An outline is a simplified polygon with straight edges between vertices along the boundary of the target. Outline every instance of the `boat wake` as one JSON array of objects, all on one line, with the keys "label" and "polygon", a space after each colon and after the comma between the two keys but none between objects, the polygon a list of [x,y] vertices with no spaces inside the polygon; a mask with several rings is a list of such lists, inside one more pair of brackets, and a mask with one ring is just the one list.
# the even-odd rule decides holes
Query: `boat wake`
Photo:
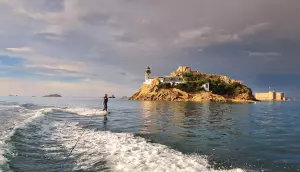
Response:
[{"label": "boat wake", "polygon": [[[57,130],[51,135],[57,139],[60,139],[65,147],[70,150],[79,138],[79,141],[76,147],[73,151],[73,157],[76,157],[76,166],[74,170],[85,170],[89,171],[90,169],[97,168],[97,170],[102,170],[107,168],[113,171],[119,172],[140,171],[146,172],[149,171],[163,172],[167,171],[174,172],[197,172],[201,171],[206,172],[206,171],[213,172],[219,171],[238,172],[242,172],[242,169],[222,170],[216,170],[212,169],[205,158],[205,157],[198,155],[185,155],[178,151],[171,149],[164,145],[153,143],[149,143],[145,138],[137,137],[130,133],[113,133],[109,131],[85,130],[75,123],[70,123],[66,126],[62,123],[55,122],[55,125]],[[85,134],[81,137],[82,131]],[[98,168],[96,164],[102,164],[98,166]]]},{"label": "boat wake", "polygon": [[[26,155],[22,160],[29,164],[39,162],[45,160],[48,164],[51,163],[53,169],[47,169],[51,171],[58,170],[64,162],[66,163],[65,170],[102,171],[130,172],[133,171],[178,172],[216,172],[218,171],[239,172],[245,171],[241,169],[221,170],[213,169],[209,164],[205,156],[197,155],[187,155],[163,145],[149,142],[145,139],[130,133],[115,133],[108,131],[101,131],[87,126],[83,126],[80,122],[57,120],[53,120],[53,118],[48,118],[51,114],[55,114],[57,110],[71,113],[76,113],[77,115],[88,116],[93,115],[96,109],[73,108],[45,108],[28,113],[28,118],[21,123],[15,126],[11,133],[1,140],[5,140],[5,142],[1,142],[0,157],[0,171],[10,171],[8,162],[19,154]],[[78,140],[78,143],[69,157],[68,154]],[[39,165],[39,170],[43,170],[44,166]],[[38,168],[33,165],[27,168]],[[7,160],[8,155],[12,157]],[[31,153],[25,151],[31,150]],[[12,142],[9,140],[13,138]]]},{"label": "boat wake", "polygon": [[102,116],[107,114],[107,112],[105,111],[100,110],[102,109],[86,108],[65,108],[63,109],[59,109],[65,111],[65,112],[74,113],[78,115],[87,116],[102,115]]},{"label": "boat wake", "polygon": [[0,105],[0,108],[3,114],[3,115],[12,116],[12,114],[14,118],[10,118],[12,117],[6,119],[1,126],[0,138],[0,172],[1,172],[1,170],[10,171],[10,170],[7,163],[7,159],[4,155],[8,153],[12,153],[10,151],[11,147],[7,143],[10,139],[15,133],[16,130],[25,126],[29,123],[36,118],[41,116],[47,112],[49,112],[53,110],[51,108],[47,108],[38,110],[34,110],[32,111],[21,105],[11,105],[7,104],[9,105]]}]

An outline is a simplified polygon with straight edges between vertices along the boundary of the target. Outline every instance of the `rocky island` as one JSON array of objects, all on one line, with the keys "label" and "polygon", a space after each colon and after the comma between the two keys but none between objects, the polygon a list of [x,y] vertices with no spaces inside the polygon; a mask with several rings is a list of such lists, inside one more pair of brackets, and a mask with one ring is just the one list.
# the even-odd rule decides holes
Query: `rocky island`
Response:
[{"label": "rocky island", "polygon": [[43,96],[44,97],[63,97],[61,95],[57,94],[51,94]]},{"label": "rocky island", "polygon": [[148,100],[153,101],[157,100],[168,101],[202,101],[225,102],[252,102],[256,101],[256,100],[252,93],[252,90],[240,81],[235,80],[230,78],[226,76],[211,74],[206,74],[199,71],[193,71],[190,67],[186,66],[179,66],[177,70],[173,72],[168,76],[162,77],[150,77],[151,71],[149,67],[147,69],[145,73],[145,81],[139,90],[128,99],[131,100]]}]

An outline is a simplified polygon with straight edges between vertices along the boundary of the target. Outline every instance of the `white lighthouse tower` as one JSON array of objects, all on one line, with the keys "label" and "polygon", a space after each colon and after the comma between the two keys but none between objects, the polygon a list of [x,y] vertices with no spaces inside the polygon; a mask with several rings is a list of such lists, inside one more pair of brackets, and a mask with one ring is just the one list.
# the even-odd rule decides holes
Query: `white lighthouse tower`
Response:
[{"label": "white lighthouse tower", "polygon": [[150,77],[151,71],[149,66],[148,66],[145,72],[145,80],[144,84],[151,84],[152,80]]}]

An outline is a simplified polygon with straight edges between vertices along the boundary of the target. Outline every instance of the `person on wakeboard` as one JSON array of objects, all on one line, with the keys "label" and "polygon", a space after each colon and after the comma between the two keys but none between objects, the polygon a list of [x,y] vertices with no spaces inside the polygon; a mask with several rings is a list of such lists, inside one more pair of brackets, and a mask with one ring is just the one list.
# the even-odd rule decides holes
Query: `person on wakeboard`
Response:
[{"label": "person on wakeboard", "polygon": [[107,111],[107,108],[108,98],[107,94],[105,94],[103,103],[104,107],[103,111]]}]

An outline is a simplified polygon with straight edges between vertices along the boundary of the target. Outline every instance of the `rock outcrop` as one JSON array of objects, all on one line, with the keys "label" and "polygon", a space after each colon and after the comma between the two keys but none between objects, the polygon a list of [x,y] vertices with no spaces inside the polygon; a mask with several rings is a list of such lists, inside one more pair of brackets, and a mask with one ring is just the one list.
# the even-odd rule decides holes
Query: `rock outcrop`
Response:
[{"label": "rock outcrop", "polygon": [[[236,101],[247,102],[256,101],[251,91],[246,93],[227,95],[223,95],[213,94],[212,91],[207,92],[205,91],[186,92],[175,87],[169,88],[164,88],[160,87],[160,80],[155,77],[150,85],[143,84],[139,90],[133,95],[128,100],[145,100],[154,101],[158,100],[167,101],[208,101],[219,102]],[[172,72],[170,76],[182,76],[183,73],[190,73],[196,75],[204,76],[209,78],[212,77],[217,77],[223,82],[228,84],[236,82],[240,84],[239,82],[230,78],[226,76],[221,76],[205,74],[198,71],[192,71],[190,67],[181,66],[174,72]]]},{"label": "rock outcrop", "polygon": [[203,74],[199,71],[193,71],[190,67],[186,66],[179,66],[177,70],[171,73],[170,76],[174,77],[177,76],[181,76],[185,73],[196,74]]}]

